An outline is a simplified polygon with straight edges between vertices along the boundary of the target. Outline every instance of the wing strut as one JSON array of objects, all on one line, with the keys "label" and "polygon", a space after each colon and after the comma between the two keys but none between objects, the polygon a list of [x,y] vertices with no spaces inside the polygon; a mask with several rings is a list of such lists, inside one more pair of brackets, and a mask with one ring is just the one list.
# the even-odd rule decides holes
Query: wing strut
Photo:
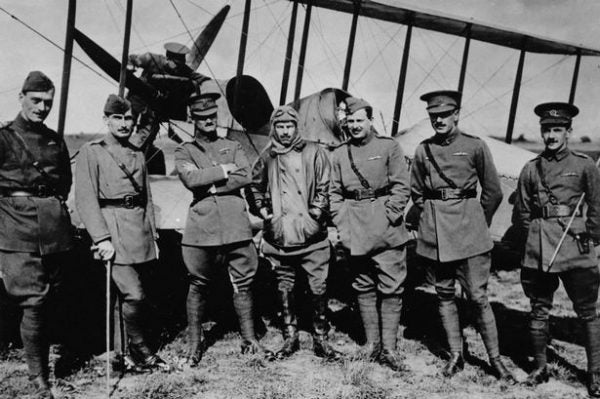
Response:
[{"label": "wing strut", "polygon": [[126,11],[125,29],[124,36],[122,55],[121,63],[120,67],[119,88],[118,93],[120,97],[124,97],[124,93],[126,80],[129,50],[131,28],[132,10],[132,0],[127,0]]},{"label": "wing strut", "polygon": [[65,122],[70,78],[71,64],[73,49],[74,31],[76,12],[76,0],[69,0],[65,45],[63,63],[63,69],[61,85],[61,96],[60,101],[57,132],[60,136],[64,135]]},{"label": "wing strut", "polygon": [[284,67],[281,90],[280,99],[279,104],[282,105],[286,103],[287,92],[292,58],[297,16],[298,2],[294,0],[293,5],[288,36],[287,46],[286,51],[286,56],[284,62]]},{"label": "wing strut", "polygon": [[467,65],[470,45],[471,37],[471,32],[472,24],[468,24],[465,30],[465,43],[464,47],[462,60],[459,80],[458,87],[458,91],[462,93],[463,91]]},{"label": "wing strut", "polygon": [[246,0],[245,4],[241,35],[240,42],[237,67],[236,82],[234,98],[234,106],[237,108],[239,104],[240,90],[239,84],[240,78],[243,74],[245,58],[247,40],[248,34],[251,5],[251,0]]},{"label": "wing strut", "polygon": [[406,77],[407,73],[407,69],[410,50],[412,31],[412,21],[407,24],[407,28],[404,47],[399,80],[398,85],[395,107],[394,112],[394,116],[392,122],[392,131],[391,136],[394,137],[397,135],[398,131],[399,120],[401,112],[402,103]]},{"label": "wing strut", "polygon": [[574,102],[575,95],[578,78],[581,59],[581,52],[582,51],[578,50],[576,58],[573,76],[572,81],[569,98],[569,104],[573,104]]},{"label": "wing strut", "polygon": [[360,12],[361,0],[354,0],[354,9],[348,45],[345,65],[342,85],[342,89],[347,92],[348,86],[353,54],[358,19]]},{"label": "wing strut", "polygon": [[520,53],[519,61],[513,90],[513,95],[512,97],[506,136],[505,141],[506,143],[511,144],[518,102],[519,96],[522,77],[523,69],[525,58],[526,50],[522,49]]},{"label": "wing strut", "polygon": [[312,0],[307,0],[307,5],[304,23],[303,32],[299,57],[297,74],[296,77],[296,84],[294,97],[294,101],[297,101],[300,97],[303,74],[306,51],[309,32],[310,23],[312,7]]}]

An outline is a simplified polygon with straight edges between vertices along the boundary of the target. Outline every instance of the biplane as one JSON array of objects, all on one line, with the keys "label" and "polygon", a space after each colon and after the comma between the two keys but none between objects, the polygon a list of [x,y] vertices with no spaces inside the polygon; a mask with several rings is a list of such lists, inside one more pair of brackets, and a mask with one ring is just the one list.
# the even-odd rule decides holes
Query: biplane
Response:
[{"label": "biplane", "polygon": [[[460,18],[401,6],[391,0],[281,0],[275,3],[290,14],[282,16],[289,21],[285,47],[285,55],[282,60],[270,60],[271,64],[281,62],[283,68],[278,103],[290,103],[299,110],[302,119],[300,128],[307,139],[331,146],[341,143],[336,131],[335,108],[340,100],[349,95],[353,79],[352,70],[359,22],[366,20],[392,24],[403,28],[404,38],[397,29],[390,39],[403,41],[398,77],[391,81],[395,83],[392,88],[389,81],[384,83],[390,93],[396,91],[390,132],[383,132],[394,136],[402,145],[409,158],[418,142],[430,135],[427,123],[422,121],[409,128],[399,130],[407,100],[405,92],[414,44],[420,31],[441,33],[464,41],[459,72],[453,88],[463,91],[468,76],[471,44],[477,42],[518,52],[519,56],[514,82],[504,144],[496,140],[485,138],[492,150],[505,188],[505,200],[492,226],[494,238],[501,243],[510,224],[510,205],[506,202],[517,178],[521,166],[535,154],[509,145],[512,141],[526,54],[560,55],[573,58],[575,62],[568,99],[574,102],[582,57],[600,55],[600,50],[475,21],[471,18]],[[238,51],[237,72],[231,79],[223,80],[213,76],[202,84],[202,91],[215,91],[222,94],[219,104],[219,124],[230,137],[240,141],[252,158],[256,156],[268,139],[268,120],[273,104],[261,82],[265,77],[244,75],[247,42],[250,37],[249,22],[258,6],[252,7],[252,0],[245,0],[239,43],[235,43]],[[58,129],[62,133],[64,125],[73,42],[77,43],[104,73],[120,83],[121,90],[133,88],[146,94],[149,100],[164,111],[164,119],[169,120],[184,140],[191,136],[191,128],[181,107],[181,101],[173,96],[162,97],[157,94],[168,92],[168,82],[155,86],[142,81],[89,37],[82,28],[76,29],[74,13],[75,0],[71,0],[67,26],[63,76]],[[335,75],[342,78],[340,88],[325,88],[313,94],[302,96],[303,78],[311,72],[305,59],[310,45],[309,37],[317,9],[351,16],[344,63]],[[151,184],[158,215],[158,227],[167,230],[182,230],[191,195],[174,176],[153,176]],[[228,22],[229,5],[218,11],[194,41],[175,4],[171,2],[189,36],[192,52],[187,64],[194,69],[200,66],[223,24]],[[127,4],[122,61],[128,56],[133,0],[128,0]],[[298,57],[292,101],[288,98],[294,55]],[[299,50],[294,50],[297,39],[301,10],[304,14]],[[278,21],[276,29],[285,35],[284,29]],[[472,110],[463,104],[463,114]],[[375,76],[371,81],[386,77]],[[270,7],[266,2],[259,7]],[[475,60],[478,65],[483,61]]]}]

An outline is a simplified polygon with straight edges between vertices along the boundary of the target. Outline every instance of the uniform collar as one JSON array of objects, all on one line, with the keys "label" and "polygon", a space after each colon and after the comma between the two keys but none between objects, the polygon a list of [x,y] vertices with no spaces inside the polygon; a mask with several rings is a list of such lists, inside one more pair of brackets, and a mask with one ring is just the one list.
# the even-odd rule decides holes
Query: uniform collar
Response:
[{"label": "uniform collar", "polygon": [[195,134],[194,142],[199,146],[204,149],[206,146],[211,144],[219,140],[219,136],[215,133],[214,137],[209,136],[203,133],[203,132],[199,132]]},{"label": "uniform collar", "polygon": [[33,123],[27,120],[22,116],[20,111],[13,121],[14,125],[21,130],[26,131],[40,132],[45,130],[45,126],[43,122],[37,123]]},{"label": "uniform collar", "polygon": [[548,160],[549,161],[560,161],[565,158],[565,157],[571,153],[567,146],[556,152],[545,150],[542,152],[541,156]]},{"label": "uniform collar", "polygon": [[348,143],[354,146],[355,146],[359,147],[367,145],[370,141],[371,142],[373,138],[376,134],[375,129],[371,128],[367,135],[363,138],[359,140],[354,140],[350,134],[349,137]]},{"label": "uniform collar", "polygon": [[447,134],[441,135],[443,134],[435,134],[433,137],[433,142],[440,145],[448,145],[452,143],[459,136],[461,132],[459,128],[457,126],[455,129]]},{"label": "uniform collar", "polygon": [[125,139],[121,140],[118,139],[109,132],[104,136],[103,140],[106,144],[111,145],[125,147],[131,147],[130,143],[129,142],[129,137]]}]

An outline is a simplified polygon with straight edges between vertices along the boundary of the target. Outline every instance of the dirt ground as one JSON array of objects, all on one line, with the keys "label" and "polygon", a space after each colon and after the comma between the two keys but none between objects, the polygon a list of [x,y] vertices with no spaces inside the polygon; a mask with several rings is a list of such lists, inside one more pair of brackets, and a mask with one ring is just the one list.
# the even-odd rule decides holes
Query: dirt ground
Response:
[{"label": "dirt ground", "polygon": [[[488,372],[485,351],[479,337],[470,325],[465,330],[470,355],[464,371],[451,379],[443,379],[438,372],[444,363],[443,338],[435,310],[435,296],[430,288],[420,287],[411,295],[401,328],[398,350],[411,370],[407,374],[396,373],[377,364],[369,363],[356,354],[360,337],[356,312],[344,303],[334,300],[330,301],[331,318],[334,328],[330,334],[333,344],[347,356],[342,363],[327,363],[313,356],[310,335],[304,330],[301,334],[301,351],[284,361],[268,362],[254,356],[239,354],[240,338],[238,332],[228,332],[209,348],[199,368],[189,370],[182,363],[186,348],[186,335],[183,329],[159,351],[160,355],[173,366],[173,371],[121,376],[115,374],[111,380],[111,398],[197,398],[214,399],[257,398],[261,399],[324,398],[338,399],[353,398],[375,399],[384,398],[587,398],[584,382],[585,354],[581,345],[582,335],[563,289],[557,292],[552,320],[551,381],[533,389],[519,385],[508,386],[495,380]],[[530,366],[527,338],[525,329],[528,304],[522,293],[518,278],[518,271],[499,271],[491,278],[489,292],[500,331],[502,356],[518,379],[523,381]],[[61,380],[52,379],[57,398],[107,398],[103,358],[97,357],[90,360],[81,370]],[[14,348],[0,366],[0,398],[27,398],[29,388],[22,350]],[[283,340],[275,326],[269,326],[261,342],[270,349],[277,349]],[[463,312],[463,319],[470,320],[468,312]]]}]

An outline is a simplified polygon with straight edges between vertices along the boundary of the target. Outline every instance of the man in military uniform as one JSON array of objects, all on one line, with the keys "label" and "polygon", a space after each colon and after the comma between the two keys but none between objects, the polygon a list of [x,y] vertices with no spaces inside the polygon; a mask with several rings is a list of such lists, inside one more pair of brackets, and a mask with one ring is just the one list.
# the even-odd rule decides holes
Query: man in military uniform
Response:
[{"label": "man in military uniform", "polygon": [[[535,368],[529,375],[525,383],[535,385],[548,380],[546,349],[549,337],[549,313],[552,307],[553,295],[561,280],[584,327],[589,376],[588,389],[590,396],[600,397],[600,324],[596,308],[600,280],[597,257],[600,253],[600,175],[597,168],[589,157],[568,148],[572,119],[578,112],[578,107],[565,103],[544,103],[535,107],[535,113],[540,116],[541,134],[545,147],[543,152],[524,166],[519,178],[512,217],[524,244],[521,277],[523,289],[531,304],[529,328],[535,357]],[[582,198],[587,206],[586,217],[583,216]]]},{"label": "man in military uniform", "polygon": [[[130,66],[142,69],[141,80],[148,83],[153,84],[153,76],[164,75],[189,79],[196,89],[207,77],[192,70],[186,63],[186,56],[190,51],[188,47],[178,43],[171,42],[165,44],[166,55],[157,54],[148,52],[141,54],[130,54],[128,60]],[[158,162],[152,162],[152,158],[161,156],[155,154],[158,149],[151,147],[159,130],[159,122],[164,119],[166,115],[161,115],[161,109],[155,109],[148,103],[149,99],[145,98],[135,91],[131,91],[127,97],[131,102],[134,121],[137,125],[136,133],[131,138],[132,144],[143,150],[150,161],[150,173],[164,174],[164,159],[162,159],[162,168],[158,168]]]},{"label": "man in military uniform", "polygon": [[167,369],[167,364],[149,349],[146,340],[144,330],[147,326],[145,314],[145,294],[141,278],[158,256],[156,242],[157,237],[152,199],[148,181],[144,155],[130,145],[129,139],[132,132],[133,122],[130,102],[112,93],[106,101],[103,119],[110,133],[81,147],[76,163],[75,202],[79,214],[94,244],[93,248],[102,260],[114,263],[111,273],[112,279],[123,298],[123,316],[128,337],[130,357],[137,368],[147,369],[160,368]]},{"label": "man in military uniform", "polygon": [[326,286],[331,252],[326,223],[329,211],[329,191],[330,166],[326,152],[317,143],[309,143],[302,139],[298,130],[298,114],[294,108],[284,105],[275,109],[271,116],[270,143],[260,155],[253,167],[251,189],[246,192],[251,212],[264,220],[264,237],[263,253],[270,262],[277,278],[279,299],[282,309],[284,344],[276,354],[278,358],[289,357],[299,349],[299,345],[294,288],[297,273],[303,270],[307,275],[311,294],[313,313],[313,347],[315,355],[331,360],[338,360],[341,356],[327,341],[329,326],[326,316],[327,305]]},{"label": "man in military uniform", "polygon": [[238,317],[242,338],[242,353],[262,353],[268,357],[272,355],[261,346],[255,335],[251,286],[258,267],[258,258],[252,239],[252,233],[244,199],[240,191],[251,183],[250,166],[240,144],[217,135],[217,93],[204,93],[190,100],[190,111],[195,127],[195,140],[178,146],[175,152],[175,161],[178,174],[185,187],[193,192],[194,198],[189,210],[182,242],[183,259],[189,273],[190,285],[187,300],[187,309],[190,344],[188,363],[193,367],[197,366],[206,350],[206,345],[201,324],[206,305],[208,286],[218,264],[225,263],[233,288],[233,304]]},{"label": "man in military uniform", "polygon": [[403,285],[406,275],[406,251],[405,244],[409,238],[403,222],[403,213],[409,197],[409,178],[407,165],[400,145],[391,138],[379,136],[372,126],[372,108],[365,100],[350,97],[345,100],[348,107],[347,125],[350,141],[333,151],[330,193],[331,213],[342,244],[350,252],[350,266],[354,273],[353,287],[357,292],[358,303],[367,341],[364,352],[370,360],[375,360],[397,371],[405,371],[406,367],[396,354],[397,336],[400,319]]},{"label": "man in military uniform", "polygon": [[[416,253],[432,261],[441,320],[446,333],[451,356],[443,371],[444,376],[451,377],[464,368],[462,338],[455,296],[455,280],[459,281],[470,303],[474,305],[478,327],[487,351],[495,377],[515,384],[514,377],[501,362],[495,318],[487,297],[487,285],[490,273],[492,243],[488,227],[502,199],[500,183],[491,154],[486,144],[478,138],[464,133],[458,128],[460,96],[459,92],[448,90],[426,93],[420,98],[427,103],[427,109],[435,135],[425,140],[417,147],[411,171],[411,197],[420,213]],[[481,197],[477,199],[477,182],[482,188]]]},{"label": "man in military uniform", "polygon": [[71,223],[65,203],[72,181],[68,150],[62,138],[43,123],[52,108],[55,89],[51,80],[42,72],[34,71],[29,73],[19,94],[21,110],[14,120],[0,130],[0,272],[7,294],[24,310],[20,328],[30,379],[36,387],[36,398],[53,398],[48,381],[49,374],[48,365],[49,347],[48,338],[48,314],[61,282],[61,270],[69,260],[68,252],[72,247]]}]

